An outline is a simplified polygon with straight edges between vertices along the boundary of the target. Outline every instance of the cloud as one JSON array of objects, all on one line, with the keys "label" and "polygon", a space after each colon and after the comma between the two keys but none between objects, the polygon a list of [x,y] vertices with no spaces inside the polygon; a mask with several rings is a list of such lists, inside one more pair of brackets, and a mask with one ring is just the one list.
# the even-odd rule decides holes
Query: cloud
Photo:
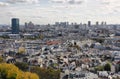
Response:
[{"label": "cloud", "polygon": [[0,6],[8,6],[9,4],[4,2],[0,2]]},{"label": "cloud", "polygon": [[96,0],[102,3],[103,4],[109,5],[112,6],[110,5],[115,6],[120,4],[120,1],[118,0]]},{"label": "cloud", "polygon": [[47,18],[44,16],[27,16],[27,17],[39,19],[43,18]]},{"label": "cloud", "polygon": [[65,3],[65,0],[50,0],[50,2],[55,3]]},{"label": "cloud", "polygon": [[16,3],[31,3],[29,4],[39,3],[40,0],[6,0],[7,3],[15,4]]},{"label": "cloud", "polygon": [[80,4],[84,2],[83,0],[68,0],[66,1],[70,4]]},{"label": "cloud", "polygon": [[80,4],[84,2],[84,0],[50,0],[50,2],[55,3],[61,3],[74,4]]},{"label": "cloud", "polygon": [[[4,22],[4,24],[7,20],[9,24],[9,18],[14,17],[18,17],[20,18],[22,22],[21,23],[28,20],[28,21],[31,20],[37,23],[44,23],[58,21],[62,21],[66,20],[71,21],[81,21],[94,20],[92,21],[99,20],[97,21],[104,20],[108,20],[110,22],[119,22],[120,14],[120,1],[118,0],[0,0],[0,6],[4,6],[0,8],[0,16],[5,19],[0,19],[0,22]],[[29,5],[31,4],[36,4],[38,5]],[[3,7],[6,6],[7,6],[8,4],[8,7]],[[41,4],[38,4],[39,2]],[[20,5],[17,5],[18,4]],[[117,20],[119,21],[116,21]]]}]

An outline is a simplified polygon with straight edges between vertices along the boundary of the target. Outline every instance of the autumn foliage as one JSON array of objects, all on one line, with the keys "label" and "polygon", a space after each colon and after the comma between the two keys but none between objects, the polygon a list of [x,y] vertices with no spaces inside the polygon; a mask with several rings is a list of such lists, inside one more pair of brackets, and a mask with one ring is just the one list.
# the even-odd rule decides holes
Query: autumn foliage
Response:
[{"label": "autumn foliage", "polygon": [[31,72],[33,72],[37,74],[38,74],[39,78],[44,79],[60,79],[60,70],[55,70],[51,68],[46,68],[48,69],[44,68],[36,67],[32,67],[31,70]]},{"label": "autumn foliage", "polygon": [[14,65],[13,64],[1,63],[0,66],[0,79],[39,79],[39,77],[34,73],[28,72],[24,72],[22,71]]}]

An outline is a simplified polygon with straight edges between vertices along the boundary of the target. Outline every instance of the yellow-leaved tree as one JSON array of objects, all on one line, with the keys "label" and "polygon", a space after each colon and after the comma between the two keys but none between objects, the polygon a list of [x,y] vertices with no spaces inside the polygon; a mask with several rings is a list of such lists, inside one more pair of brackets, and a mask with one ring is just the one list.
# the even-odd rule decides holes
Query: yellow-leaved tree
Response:
[{"label": "yellow-leaved tree", "polygon": [[24,72],[19,69],[14,65],[13,64],[1,63],[0,66],[0,79],[39,79],[39,78],[36,74],[29,72]]},{"label": "yellow-leaved tree", "polygon": [[24,79],[39,79],[39,78],[36,74],[28,72],[27,72],[25,73],[24,74]]},{"label": "yellow-leaved tree", "polygon": [[26,50],[24,47],[19,47],[18,52],[19,53],[23,54],[24,52],[25,54]]}]

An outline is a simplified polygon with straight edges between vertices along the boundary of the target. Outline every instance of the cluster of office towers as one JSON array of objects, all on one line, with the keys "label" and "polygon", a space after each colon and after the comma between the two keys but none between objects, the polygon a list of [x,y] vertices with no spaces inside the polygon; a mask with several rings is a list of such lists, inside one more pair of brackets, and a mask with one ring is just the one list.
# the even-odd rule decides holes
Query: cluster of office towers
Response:
[{"label": "cluster of office towers", "polygon": [[[19,25],[20,27],[19,23],[19,19],[17,18],[12,18],[11,22],[12,20],[12,32],[11,30],[12,34],[19,34]],[[88,27],[92,26],[91,23],[91,21],[88,21]],[[106,25],[106,22],[101,22],[101,25]],[[97,27],[99,24],[99,22],[96,22]]]}]

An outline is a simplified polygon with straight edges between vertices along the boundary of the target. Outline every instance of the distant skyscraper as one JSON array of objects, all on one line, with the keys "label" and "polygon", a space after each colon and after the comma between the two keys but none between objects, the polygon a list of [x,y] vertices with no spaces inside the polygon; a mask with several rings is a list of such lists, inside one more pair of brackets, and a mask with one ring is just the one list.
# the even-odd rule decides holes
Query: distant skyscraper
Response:
[{"label": "distant skyscraper", "polygon": [[98,20],[96,23],[96,26],[100,25],[99,24]]},{"label": "distant skyscraper", "polygon": [[19,19],[17,18],[12,18],[12,34],[19,34]]},{"label": "distant skyscraper", "polygon": [[104,24],[103,20],[101,23],[102,27]]},{"label": "distant skyscraper", "polygon": [[29,27],[27,28],[33,29],[35,25],[33,25],[35,24],[30,21],[27,26]]},{"label": "distant skyscraper", "polygon": [[88,21],[88,27],[92,26],[91,25],[91,21]]},{"label": "distant skyscraper", "polygon": [[25,26],[27,29],[28,25],[28,24],[29,23],[25,22]]},{"label": "distant skyscraper", "polygon": [[59,22],[55,22],[55,26],[59,26]]},{"label": "distant skyscraper", "polygon": [[105,25],[103,26],[107,25],[107,22],[106,21],[102,21],[101,24],[101,25]]},{"label": "distant skyscraper", "polygon": [[104,24],[107,25],[107,22],[105,20]]}]

